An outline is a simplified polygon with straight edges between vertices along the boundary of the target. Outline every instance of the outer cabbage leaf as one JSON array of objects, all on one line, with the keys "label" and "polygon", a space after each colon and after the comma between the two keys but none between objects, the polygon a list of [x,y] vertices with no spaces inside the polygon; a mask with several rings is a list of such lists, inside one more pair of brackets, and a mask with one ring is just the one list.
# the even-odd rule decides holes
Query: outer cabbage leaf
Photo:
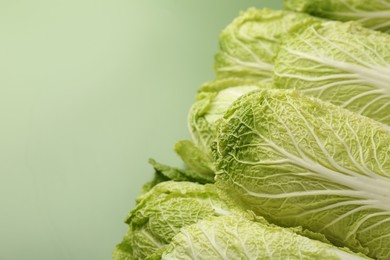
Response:
[{"label": "outer cabbage leaf", "polygon": [[240,205],[264,217],[272,223],[283,226],[301,226],[314,232],[323,233],[330,241],[339,246],[345,246],[378,259],[390,259],[390,133],[378,122],[320,100],[303,95],[296,91],[268,89],[248,93],[236,101],[226,113],[220,123],[214,153],[216,160],[216,185]]},{"label": "outer cabbage leaf", "polygon": [[338,248],[322,242],[310,239],[306,237],[298,235],[288,229],[264,224],[251,221],[242,217],[233,215],[229,216],[215,217],[199,221],[198,223],[185,227],[174,237],[172,243],[163,251],[161,259],[166,260],[175,259],[206,259],[246,259],[250,260],[255,259],[355,259],[367,259],[360,256],[356,255],[347,250]]},{"label": "outer cabbage leaf", "polygon": [[179,182],[168,181],[157,184],[149,191],[139,197],[137,206],[131,211],[126,220],[129,225],[129,229],[122,242],[117,245],[113,253],[113,260],[144,259],[169,243],[174,235],[177,234],[182,227],[195,223],[204,218],[210,216],[217,216],[233,214],[241,214],[245,216],[250,214],[245,212],[228,200],[221,200],[217,194],[216,187],[211,184],[203,185],[190,182]]},{"label": "outer cabbage leaf", "polygon": [[389,33],[390,31],[390,0],[285,0],[285,8],[289,10],[308,13],[312,15],[335,20],[346,21],[355,20],[359,22],[364,26],[373,29]]},{"label": "outer cabbage leaf", "polygon": [[302,32],[288,35],[280,46],[280,50],[275,61],[274,79],[276,88],[294,88],[302,91],[306,94],[328,101],[347,109],[372,118],[390,126],[390,35],[363,28],[355,23],[326,22],[309,27]]},{"label": "outer cabbage leaf", "polygon": [[215,58],[215,70],[218,78],[235,77],[242,77],[254,79],[261,82],[268,82],[272,80],[273,60],[278,47],[280,37],[290,31],[299,28],[303,28],[321,20],[302,13],[297,13],[279,10],[261,9],[250,8],[246,12],[242,12],[220,35],[220,48]]}]

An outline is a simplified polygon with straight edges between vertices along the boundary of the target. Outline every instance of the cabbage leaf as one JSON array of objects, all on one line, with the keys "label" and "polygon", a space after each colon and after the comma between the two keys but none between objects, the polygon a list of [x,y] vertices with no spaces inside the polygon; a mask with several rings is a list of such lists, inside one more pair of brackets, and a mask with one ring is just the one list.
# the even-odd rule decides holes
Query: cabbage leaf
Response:
[{"label": "cabbage leaf", "polygon": [[275,62],[274,72],[275,88],[294,88],[302,91],[306,94],[328,101],[334,104],[374,119],[390,126],[390,35],[363,28],[355,23],[324,22],[311,26],[302,32],[289,34],[284,39]]},{"label": "cabbage leaf", "polygon": [[122,242],[117,245],[113,253],[113,260],[144,259],[169,243],[182,227],[195,223],[204,218],[210,216],[220,216],[232,214],[239,214],[245,216],[249,214],[245,212],[228,200],[221,200],[218,195],[215,186],[211,184],[203,185],[191,182],[182,182],[167,181],[159,183],[148,192],[143,194],[137,198],[138,203],[135,208],[131,211],[126,219],[129,229]]},{"label": "cabbage leaf", "polygon": [[385,32],[390,33],[390,0],[285,0],[285,8],[289,10],[308,13],[309,14],[333,20],[347,21],[354,20],[361,23],[362,25],[371,29],[379,30]]},{"label": "cabbage leaf", "polygon": [[269,82],[272,80],[273,60],[278,48],[280,38],[291,30],[295,30],[299,28],[303,28],[321,20],[302,13],[296,13],[282,10],[260,9],[251,8],[246,11],[241,13],[220,35],[219,45],[220,45],[219,51],[215,57],[215,63],[214,67],[216,72],[217,78],[236,77],[244,77],[247,79],[253,79],[260,82]]},{"label": "cabbage leaf", "polygon": [[216,159],[216,185],[239,205],[265,217],[269,221],[278,225],[290,227],[299,226],[325,235],[335,245],[344,246],[378,259],[389,259],[390,252],[390,133],[378,122],[312,97],[306,96],[296,91],[289,90],[263,89],[243,96],[236,101],[225,114],[218,127],[217,143],[213,148],[213,153]]},{"label": "cabbage leaf", "polygon": [[188,126],[193,142],[202,152],[208,156],[210,161],[212,160],[211,155],[211,145],[215,138],[216,123],[224,114],[232,103],[238,98],[248,92],[262,88],[269,87],[269,84],[262,84],[255,81],[238,78],[227,78],[213,81],[203,84],[200,88],[195,102],[191,107],[188,118]]},{"label": "cabbage leaf", "polygon": [[366,257],[359,256],[345,249],[341,249],[328,244],[301,236],[288,229],[256,222],[234,215],[230,216],[214,217],[199,221],[198,223],[185,227],[174,237],[172,242],[162,253],[161,259],[166,260],[181,259],[185,260],[198,259],[202,259],[206,260],[211,259],[245,259],[249,260],[256,259],[334,259],[354,259],[358,260],[367,259]]}]

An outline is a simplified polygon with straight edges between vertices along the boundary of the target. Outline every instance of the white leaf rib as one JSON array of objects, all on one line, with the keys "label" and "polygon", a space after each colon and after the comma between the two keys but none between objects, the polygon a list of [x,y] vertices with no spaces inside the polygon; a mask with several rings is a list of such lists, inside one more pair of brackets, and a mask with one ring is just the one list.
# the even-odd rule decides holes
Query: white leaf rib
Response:
[{"label": "white leaf rib", "polygon": [[140,232],[157,248],[159,248],[163,246],[163,244],[154,239],[154,237],[146,231],[144,230],[146,229],[141,228]]},{"label": "white leaf rib", "polygon": [[[359,57],[363,58],[363,60],[367,60],[369,62],[366,64],[370,64],[370,66],[375,66],[388,67],[389,65],[383,58],[376,50],[372,48],[364,42],[363,42],[355,35],[351,35],[354,41],[346,41],[338,40],[340,41],[335,40],[335,44],[341,42],[339,43],[345,44],[355,50],[359,51],[358,56]],[[378,63],[378,61],[371,55],[373,54],[379,61],[383,62],[382,63]],[[358,45],[354,43],[357,41]]]},{"label": "white leaf rib", "polygon": [[367,166],[365,162],[363,152],[364,154],[362,147],[363,147],[357,134],[354,128],[353,129],[348,121],[347,120],[346,125],[350,130],[354,136],[356,141],[357,141],[358,145],[359,156],[360,162],[359,166],[361,165],[362,168],[359,167],[359,170],[364,174],[373,178],[378,178],[379,175],[370,170]]},{"label": "white leaf rib", "polygon": [[249,67],[258,69],[263,70],[267,72],[272,73],[273,67],[273,65],[271,64],[260,61],[255,62],[245,61],[241,60],[226,53],[225,52],[226,57],[227,57],[235,63],[244,67]]},{"label": "white leaf rib", "polygon": [[370,95],[381,94],[383,94],[383,91],[380,89],[374,89],[372,90],[366,91],[359,94],[353,96],[348,100],[344,102],[344,103],[340,105],[341,107],[345,108],[349,106],[354,102],[359,99],[364,98]]},{"label": "white leaf rib", "polygon": [[332,190],[309,190],[293,192],[283,193],[274,193],[276,194],[264,193],[254,192],[247,189],[241,185],[238,186],[241,186],[245,190],[247,194],[256,197],[260,198],[279,199],[287,199],[296,197],[315,196],[345,196],[350,197],[359,198],[367,196],[367,193],[363,191],[349,190],[338,190],[340,189]]},{"label": "white leaf rib", "polygon": [[[321,90],[321,95],[323,91],[327,90],[332,87],[337,87],[345,85],[349,85],[358,84],[364,83],[364,81],[359,79],[348,80],[346,79],[341,79],[327,84],[316,87],[312,87],[302,90],[304,92],[310,92],[314,91]],[[282,76],[284,76],[283,74]],[[299,79],[301,79],[300,77]]]},{"label": "white leaf rib", "polygon": [[362,106],[357,112],[364,115],[364,114],[368,108],[369,110],[373,104],[374,106],[379,101],[383,99],[389,99],[389,102],[382,105],[381,108],[378,109],[374,112],[378,113],[380,110],[384,109],[382,107],[385,107],[389,105],[388,103],[390,103],[390,97],[388,96],[382,95],[378,95],[377,97],[373,99],[366,103],[366,105]]},{"label": "white leaf rib", "polygon": [[264,62],[260,60],[258,56],[246,45],[244,44],[240,41],[237,38],[232,31],[231,35],[232,39],[245,51],[259,64],[265,64]]},{"label": "white leaf rib", "polygon": [[161,204],[159,203],[158,203],[158,207],[159,211],[157,212],[161,212],[161,217],[162,219],[165,223],[175,234],[179,232],[179,230],[178,230],[173,226],[171,224],[168,220],[164,213],[165,212],[167,212],[167,210],[163,210],[165,209],[161,208]]},{"label": "white leaf rib", "polygon": [[386,18],[390,17],[390,10],[380,11],[361,11],[360,9],[356,9],[352,12],[336,12],[338,11],[332,12],[328,12],[328,14],[332,14],[340,16],[349,17],[358,17],[361,18],[356,21],[362,22],[374,19],[382,18]]},{"label": "white leaf rib", "polygon": [[222,259],[226,260],[230,259],[225,255],[225,253],[220,251],[218,245],[215,241],[215,236],[214,231],[215,233],[214,226],[210,229],[207,231],[210,231],[212,233],[210,237],[209,233],[205,230],[204,230],[200,223],[198,223],[197,226],[199,230],[203,233],[212,246],[212,247],[214,250]]},{"label": "white leaf rib", "polygon": [[[359,39],[354,35],[352,35],[352,36],[357,43],[362,46],[363,46],[373,54],[374,54],[375,57],[381,61],[381,64],[380,64],[373,59],[372,58],[368,53],[363,50],[361,53],[372,60],[372,62],[379,66],[390,67],[390,66],[389,62],[384,59],[383,56],[378,53],[377,50],[368,45],[364,42]],[[357,49],[360,47],[354,44],[353,46]]]},{"label": "white leaf rib", "polygon": [[[387,115],[381,118],[381,121],[384,122],[386,122],[389,118],[390,120],[390,114]],[[390,129],[389,126],[388,127],[387,125],[388,129]]]},{"label": "white leaf rib", "polygon": [[[327,206],[310,210],[306,211],[295,216],[300,218],[311,214],[335,209],[340,207],[349,206],[354,205],[352,206],[363,205],[374,205],[378,203],[378,201],[374,200],[346,200],[348,201],[344,201],[331,204]],[[288,218],[292,216],[290,216],[286,216],[282,218]]]},{"label": "white leaf rib", "polygon": [[[390,94],[390,67],[374,67],[369,64],[364,64],[367,66],[360,66],[356,64],[330,59],[326,57],[319,57],[313,56],[309,54],[298,51],[287,49],[289,53],[300,57],[309,60],[323,64],[337,69],[345,72],[349,72],[350,74],[341,73],[341,75],[354,75],[354,78],[362,80],[368,84],[375,87],[379,89],[383,89],[386,93]],[[304,79],[307,77],[292,74],[283,73],[286,77],[295,77]],[[336,79],[338,74],[328,75],[328,77]],[[308,81],[312,77],[308,77]]]},{"label": "white leaf rib", "polygon": [[365,191],[359,194],[365,195],[362,198],[378,200],[383,203],[383,208],[390,211],[390,197],[388,196],[390,183],[383,183],[382,180],[377,180],[358,174],[355,176],[351,176],[338,172],[332,170],[311,160],[306,161],[293,155],[286,151],[275,146],[274,148],[279,150],[282,153],[288,158],[294,162],[294,164],[317,173],[319,174],[319,176],[326,179],[357,191]]},{"label": "white leaf rib", "polygon": [[299,110],[292,102],[288,101],[289,105],[294,109],[296,113],[302,120],[312,136],[315,140],[318,146],[321,150],[325,157],[332,166],[339,170],[343,170],[341,168],[334,159],[329,153],[323,145],[321,141],[319,139],[317,135],[314,131],[312,126],[308,123],[306,119]]},{"label": "white leaf rib", "polygon": [[294,74],[284,73],[280,73],[276,71],[275,70],[274,74],[279,77],[283,77],[294,78],[307,81],[314,82],[324,81],[333,80],[342,80],[355,79],[356,77],[356,75],[348,73],[342,74],[329,74],[322,76],[306,76]]},{"label": "white leaf rib", "polygon": [[[349,158],[353,164],[357,169],[361,171],[362,174],[370,176],[376,179],[380,179],[385,181],[389,181],[389,179],[380,175],[376,174],[370,174],[369,172],[365,172],[363,168],[359,165],[353,156],[349,146],[345,141],[338,133],[338,131],[334,130],[333,132],[336,137],[340,143],[344,146],[345,150],[347,153]],[[359,176],[353,171],[345,168],[343,170],[341,169],[337,169],[343,172],[344,170],[346,174],[348,174],[352,176]],[[320,121],[325,125],[330,128],[332,128],[332,127],[327,121],[320,117]],[[374,150],[375,156],[376,154],[376,150]],[[383,175],[388,175],[387,173]],[[375,158],[377,158],[376,155]]]},{"label": "white leaf rib", "polygon": [[370,138],[370,142],[371,141],[374,153],[374,157],[377,167],[378,165],[379,170],[383,175],[388,176],[390,177],[390,174],[385,171],[384,171],[383,167],[384,161],[381,163],[380,164],[379,159],[377,155],[377,147],[378,149],[376,142],[374,140],[373,134],[371,134]]},{"label": "white leaf rib", "polygon": [[[344,168],[340,166],[342,170],[341,173],[332,170],[306,157],[300,158],[277,145],[254,129],[246,125],[250,129],[266,142],[274,149],[291,161],[296,165],[317,173],[318,173],[320,177],[350,188],[356,191],[361,191],[363,196],[362,198],[378,200],[383,204],[382,209],[390,210],[390,197],[388,196],[390,184],[390,179],[384,178],[380,180],[369,177]],[[252,193],[248,190],[249,194],[256,196],[256,193]],[[347,172],[353,176],[342,174],[346,172]],[[238,120],[242,121],[239,116]]]},{"label": "white leaf rib", "polygon": [[377,243],[377,240],[381,240],[385,238],[390,237],[390,233],[388,233],[383,235],[382,235],[374,238],[368,241],[367,244]]},{"label": "white leaf rib", "polygon": [[375,212],[377,213],[372,213],[367,215],[362,218],[356,223],[354,225],[353,229],[350,230],[345,238],[345,240],[349,240],[351,236],[355,235],[357,232],[362,233],[370,229],[372,229],[372,224],[370,228],[366,228],[361,230],[359,230],[362,224],[363,224],[371,218],[379,216],[385,216],[387,215],[388,217],[386,221],[382,222],[383,223],[387,221],[390,221],[390,213],[388,212]]},{"label": "white leaf rib", "polygon": [[369,63],[368,63],[360,58],[361,57],[356,56],[351,53],[347,51],[343,48],[329,39],[319,34],[314,28],[315,27],[310,27],[314,35],[315,36],[320,39],[320,41],[326,42],[327,43],[332,47],[338,51],[342,53],[353,60],[357,62],[356,63],[360,64],[366,67],[369,67],[373,65]]},{"label": "white leaf rib", "polygon": [[302,150],[299,146],[299,145],[296,141],[294,137],[292,132],[290,130],[286,125],[284,122],[279,116],[273,108],[268,101],[269,100],[264,99],[264,103],[267,104],[268,108],[272,110],[273,114],[277,117],[278,120],[282,125],[285,129],[291,140],[295,148],[300,156],[305,159],[308,159],[304,152]]},{"label": "white leaf rib", "polygon": [[[390,26],[390,21],[386,21],[386,22],[381,23],[374,25],[376,26],[371,26],[371,29],[378,30],[382,30],[382,29]],[[387,19],[389,18],[387,17],[386,17]],[[390,14],[390,11],[389,12]],[[387,32],[388,34],[388,31]]]},{"label": "white leaf rib", "polygon": [[[390,217],[386,218],[380,221],[378,221],[359,231],[361,232],[365,232],[370,229],[372,229],[386,222],[390,222]],[[373,216],[373,217],[377,216],[390,215],[386,212],[382,212],[378,213],[374,213],[377,215]]]},{"label": "white leaf rib", "polygon": [[[359,174],[349,170],[339,165],[329,153],[326,149],[322,144],[322,143],[306,119],[299,110],[293,103],[289,102],[290,106],[292,106],[295,110],[297,115],[299,115],[305,124],[306,126],[310,131],[311,135],[315,138],[316,142],[327,159],[330,164],[338,170],[343,173],[349,174],[349,175],[357,177],[359,176]],[[352,155],[350,151],[349,147],[342,138],[338,135],[337,131],[334,131],[334,133],[339,140],[341,142],[342,142],[347,151],[349,158],[358,169],[364,174],[366,174],[372,177],[377,177],[377,175],[368,169],[365,165],[364,161],[362,159],[362,164],[363,168],[358,164]],[[360,145],[360,143],[359,139],[357,136],[354,130],[350,127],[350,129],[355,135],[355,137],[358,141]],[[322,121],[329,127],[330,127],[328,123],[323,120]],[[361,149],[361,145],[360,148],[360,152],[362,152]],[[348,127],[349,125],[347,121]]]},{"label": "white leaf rib", "polygon": [[370,205],[362,205],[364,206],[360,206],[341,215],[336,218],[326,225],[319,230],[318,232],[322,232],[329,227],[330,227],[340,221],[357,212],[368,209],[372,209],[372,206]]},{"label": "white leaf rib", "polygon": [[385,102],[382,106],[375,110],[375,113],[379,113],[383,110],[389,107],[390,105],[390,95],[387,95],[383,97],[389,100],[387,101],[389,102]]},{"label": "white leaf rib", "polygon": [[256,166],[257,165],[278,165],[288,163],[290,163],[291,162],[287,159],[274,160],[260,161],[247,161],[238,159],[233,153],[229,153],[230,156],[234,158],[233,159],[239,163],[244,164]]},{"label": "white leaf rib", "polygon": [[192,259],[197,260],[199,259],[197,253],[196,255],[196,251],[193,246],[193,242],[191,236],[186,231],[182,229],[181,232],[188,240],[189,250],[191,250],[187,253],[192,256]]}]

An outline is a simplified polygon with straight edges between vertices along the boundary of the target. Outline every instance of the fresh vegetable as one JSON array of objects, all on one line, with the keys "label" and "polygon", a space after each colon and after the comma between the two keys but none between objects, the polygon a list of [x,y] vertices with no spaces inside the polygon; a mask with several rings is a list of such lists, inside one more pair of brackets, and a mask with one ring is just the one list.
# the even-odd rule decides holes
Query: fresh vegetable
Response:
[{"label": "fresh vegetable", "polygon": [[304,12],[312,15],[334,20],[347,21],[354,20],[361,23],[364,26],[373,29],[385,32],[390,33],[390,0],[285,0],[285,8],[289,10],[300,12]]},{"label": "fresh vegetable", "polygon": [[257,259],[350,259],[359,260],[366,259],[366,257],[357,255],[346,249],[337,248],[337,247],[296,234],[292,230],[249,220],[236,215],[209,218],[200,221],[195,224],[185,227],[174,237],[172,242],[162,252],[161,259],[167,260],[180,259],[246,259],[248,260]]},{"label": "fresh vegetable", "polygon": [[[337,22],[313,17],[307,14],[283,10],[257,9],[251,8],[233,21],[220,35],[220,48],[215,58],[216,79],[201,86],[188,116],[188,125],[191,139],[177,142],[174,148],[184,163],[184,167],[173,167],[150,160],[155,172],[154,178],[144,185],[133,209],[125,220],[130,229],[113,251],[113,260],[146,259],[361,259],[390,259],[390,35],[362,27],[358,22]],[[286,0],[286,5],[289,9],[309,12],[326,18],[359,20],[366,26],[386,31],[389,19],[384,17],[379,19],[375,11],[382,6],[384,14],[389,1],[368,1],[373,5],[364,7],[361,0],[325,1]],[[357,18],[347,12],[363,9],[371,18]]]},{"label": "fresh vegetable", "polygon": [[252,8],[242,13],[221,33],[219,43],[220,47],[215,59],[215,69],[217,78],[242,77],[248,79],[253,79],[260,82],[269,82],[272,80],[273,60],[277,52],[280,38],[291,30],[301,29],[321,21],[322,20],[302,13],[296,13],[282,10],[260,9]]},{"label": "fresh vegetable", "polygon": [[219,126],[217,143],[214,149],[216,160],[216,185],[244,208],[252,210],[273,223],[283,226],[301,226],[315,232],[323,233],[335,245],[347,247],[375,258],[386,259],[390,258],[390,248],[383,245],[390,245],[390,133],[378,122],[317,99],[308,97],[295,91],[262,89],[248,94],[237,100],[225,114]]},{"label": "fresh vegetable", "polygon": [[189,128],[192,139],[195,142],[196,146],[206,154],[211,156],[211,145],[215,140],[216,122],[222,117],[231,104],[238,98],[248,92],[262,88],[270,87],[268,84],[262,84],[255,81],[245,80],[238,78],[229,78],[218,80],[207,83],[200,87],[195,103],[192,106],[190,110],[188,120]]},{"label": "fresh vegetable", "polygon": [[211,184],[203,185],[191,182],[181,182],[167,181],[158,184],[149,191],[138,198],[138,204],[130,213],[126,219],[129,229],[122,242],[115,249],[113,255],[113,259],[143,259],[170,243],[173,237],[179,232],[182,227],[193,224],[206,217],[213,216],[220,216],[234,214],[239,214],[243,216],[248,214],[232,203],[227,200],[221,200],[217,194],[216,187]]},{"label": "fresh vegetable", "polygon": [[302,91],[306,94],[317,97],[350,110],[372,118],[390,126],[390,35],[363,28],[355,23],[324,22],[311,26],[302,32],[286,35],[277,55],[274,72],[275,87],[282,88],[294,88]]}]

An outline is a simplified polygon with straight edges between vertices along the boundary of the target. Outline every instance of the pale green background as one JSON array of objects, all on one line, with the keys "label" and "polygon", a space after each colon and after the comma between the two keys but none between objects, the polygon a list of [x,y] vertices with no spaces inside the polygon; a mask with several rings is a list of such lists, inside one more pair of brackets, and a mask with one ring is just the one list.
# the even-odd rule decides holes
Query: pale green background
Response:
[{"label": "pale green background", "polygon": [[41,260],[110,259],[112,249],[126,231],[123,219],[134,204],[134,199],[142,184],[152,177],[153,170],[147,163],[149,156],[168,164],[180,165],[180,161],[172,151],[173,144],[180,139],[187,138],[186,116],[198,86],[202,83],[213,78],[213,56],[216,52],[218,34],[240,11],[250,6],[282,8],[282,1],[240,0],[157,0],[153,1],[97,0],[0,0],[0,214],[0,260],[37,259]]}]

